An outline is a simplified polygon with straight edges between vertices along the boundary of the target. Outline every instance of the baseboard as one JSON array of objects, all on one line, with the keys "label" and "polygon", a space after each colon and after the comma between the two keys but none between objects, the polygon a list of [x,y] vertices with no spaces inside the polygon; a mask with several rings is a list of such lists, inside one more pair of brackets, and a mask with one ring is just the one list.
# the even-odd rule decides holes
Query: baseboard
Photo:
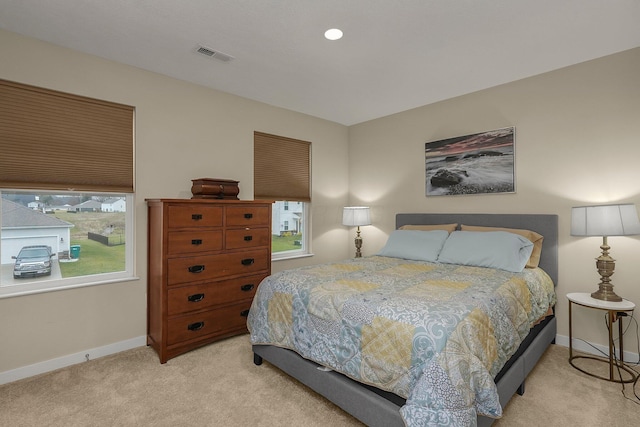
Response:
[{"label": "baseboard", "polygon": [[[141,336],[127,340],[88,350],[38,363],[18,368],[0,373],[0,385],[30,377],[94,359],[127,350],[146,345],[146,336]],[[573,347],[575,350],[600,356],[604,355],[608,355],[608,347],[597,344],[588,344],[582,341],[574,339]],[[640,359],[640,355],[629,351],[624,351],[624,360],[630,363],[637,363]],[[556,335],[556,344],[565,347],[569,347],[569,337],[561,335]]]},{"label": "baseboard", "polygon": [[[590,343],[574,338],[573,341],[573,349],[585,353],[601,356],[608,357],[609,351],[609,347],[598,344]],[[632,364],[636,364],[640,362],[640,354],[631,352],[624,350],[624,361]],[[566,347],[569,347],[569,336],[556,335],[556,344]],[[615,353],[619,355],[619,352]]]},{"label": "baseboard", "polygon": [[146,336],[143,336],[91,349],[49,360],[11,370],[0,373],[0,385],[52,371],[72,365],[77,364],[112,354],[146,345]]}]

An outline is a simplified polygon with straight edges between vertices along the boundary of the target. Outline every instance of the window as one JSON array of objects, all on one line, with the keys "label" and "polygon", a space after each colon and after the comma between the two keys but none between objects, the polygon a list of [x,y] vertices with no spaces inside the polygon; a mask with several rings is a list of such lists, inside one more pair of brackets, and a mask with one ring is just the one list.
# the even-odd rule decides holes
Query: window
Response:
[{"label": "window", "polygon": [[275,200],[272,211],[272,259],[282,259],[310,254],[309,236],[310,231],[308,218],[310,201],[310,164],[311,142],[303,141],[254,131],[254,197],[258,199]]},{"label": "window", "polygon": [[[133,196],[129,194],[63,193],[3,191],[0,195],[2,227],[0,235],[0,296],[16,295],[127,279],[133,276],[133,252],[132,212]],[[19,256],[28,247],[48,249],[50,259],[32,258]]]},{"label": "window", "polygon": [[307,235],[306,231],[308,203],[293,201],[277,201],[273,204],[272,211],[272,257],[274,260],[294,257],[308,254]]},{"label": "window", "polygon": [[[0,230],[0,297],[12,296],[131,279],[133,274],[134,111],[133,107],[0,80],[0,201],[2,226]],[[25,249],[28,245],[48,251],[50,260],[28,255],[44,252]]]}]

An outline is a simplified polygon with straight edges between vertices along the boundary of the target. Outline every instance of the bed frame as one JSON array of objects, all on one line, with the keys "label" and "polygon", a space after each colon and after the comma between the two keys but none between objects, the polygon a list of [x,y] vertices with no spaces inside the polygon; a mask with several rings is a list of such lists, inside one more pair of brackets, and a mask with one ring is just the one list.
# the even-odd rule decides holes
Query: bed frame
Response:
[{"label": "bed frame", "polygon": [[[405,400],[396,395],[364,385],[334,371],[325,371],[318,369],[320,365],[303,358],[293,351],[268,345],[253,345],[254,363],[259,366],[264,359],[326,398],[353,416],[369,426],[380,427],[404,426],[399,410]],[[396,228],[406,225],[455,223],[468,225],[501,227],[526,229],[535,231],[544,236],[540,265],[549,275],[557,286],[558,272],[558,215],[534,214],[424,214],[402,213],[396,215]],[[555,342],[556,330],[556,316],[551,316],[535,327],[503,370],[495,377],[501,404],[504,408],[515,393],[524,394],[524,380],[550,344]],[[494,420],[483,416],[478,416],[478,427],[490,426]]]}]

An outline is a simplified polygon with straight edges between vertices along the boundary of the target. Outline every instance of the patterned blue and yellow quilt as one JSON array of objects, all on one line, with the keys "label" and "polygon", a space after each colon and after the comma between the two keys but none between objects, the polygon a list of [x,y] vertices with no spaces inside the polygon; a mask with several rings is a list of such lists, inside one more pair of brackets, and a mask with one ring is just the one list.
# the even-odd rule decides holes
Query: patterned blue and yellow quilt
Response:
[{"label": "patterned blue and yellow quilt", "polygon": [[537,268],[515,273],[494,269],[414,261],[376,256],[283,271],[266,278],[260,285],[249,314],[248,323],[252,344],[268,344],[293,350],[302,356],[359,381],[396,394],[407,399],[400,412],[407,426],[449,425],[454,426],[474,426],[478,414],[499,418],[502,412],[493,378],[515,352],[532,325],[543,316],[556,301],[553,282],[543,270]]}]

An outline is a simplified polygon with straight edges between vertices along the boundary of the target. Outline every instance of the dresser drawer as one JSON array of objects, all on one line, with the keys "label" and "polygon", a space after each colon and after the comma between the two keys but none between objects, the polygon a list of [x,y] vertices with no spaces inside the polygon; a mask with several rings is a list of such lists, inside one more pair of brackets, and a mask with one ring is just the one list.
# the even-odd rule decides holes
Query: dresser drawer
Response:
[{"label": "dresser drawer", "polygon": [[268,271],[271,261],[268,257],[268,249],[256,249],[234,253],[230,253],[213,255],[173,258],[167,260],[167,285],[173,285],[183,283],[221,279],[230,276],[244,274],[256,274],[263,271]]},{"label": "dresser drawer", "polygon": [[169,228],[182,228],[205,227],[221,227],[223,222],[223,208],[218,206],[181,205],[170,205],[168,208],[168,224]]},{"label": "dresser drawer", "polygon": [[247,248],[270,245],[271,237],[270,231],[268,227],[262,228],[254,228],[246,227],[248,228],[228,230],[227,229],[225,239],[225,249],[234,249]]},{"label": "dresser drawer", "polygon": [[269,206],[248,206],[242,206],[226,207],[226,226],[247,226],[245,227],[262,225],[266,226],[270,225],[271,218],[269,214]]},{"label": "dresser drawer", "polygon": [[246,328],[247,316],[252,301],[246,301],[241,303],[213,310],[190,315],[182,316],[168,319],[167,338],[167,345],[172,345],[182,342],[238,329]]},{"label": "dresser drawer", "polygon": [[217,230],[213,231],[173,231],[168,233],[167,254],[171,256],[192,253],[197,253],[211,251],[220,251],[223,247],[223,235],[222,230]]},{"label": "dresser drawer", "polygon": [[222,281],[196,285],[192,285],[181,287],[175,287],[168,290],[168,314],[171,316],[197,310],[203,310],[217,305],[231,303],[235,301],[248,300],[252,300],[259,284],[268,274],[257,275]]}]

